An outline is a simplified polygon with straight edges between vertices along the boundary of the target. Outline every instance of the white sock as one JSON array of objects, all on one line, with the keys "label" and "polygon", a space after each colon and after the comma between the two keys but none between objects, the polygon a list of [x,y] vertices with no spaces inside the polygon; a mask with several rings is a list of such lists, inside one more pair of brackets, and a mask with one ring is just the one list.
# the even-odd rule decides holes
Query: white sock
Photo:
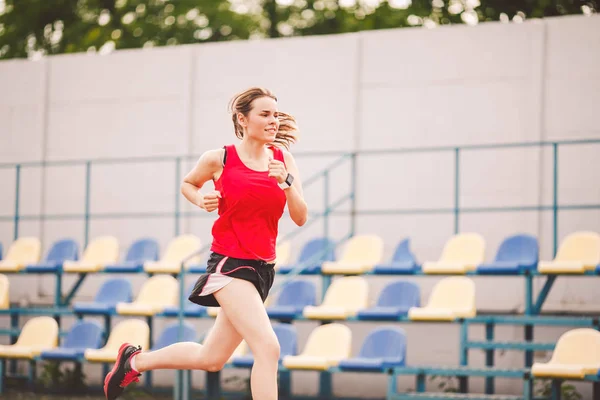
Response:
[{"label": "white sock", "polygon": [[133,356],[132,356],[130,360],[130,366],[134,371],[138,372],[135,366],[135,359],[137,355],[137,354]]}]

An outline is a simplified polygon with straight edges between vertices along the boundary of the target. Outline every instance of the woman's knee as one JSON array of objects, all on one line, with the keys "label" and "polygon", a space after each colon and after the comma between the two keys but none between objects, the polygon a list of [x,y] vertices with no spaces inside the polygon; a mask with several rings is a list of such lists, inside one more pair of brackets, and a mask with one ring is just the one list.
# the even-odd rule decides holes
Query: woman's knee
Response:
[{"label": "woman's knee", "polygon": [[259,343],[254,345],[252,350],[255,358],[261,358],[268,361],[273,362],[278,362],[280,355],[280,345],[274,333],[273,335],[260,341]]},{"label": "woman's knee", "polygon": [[212,357],[206,360],[198,369],[204,370],[208,372],[216,372],[221,371],[224,367],[228,360],[228,357],[218,356],[216,357]]}]

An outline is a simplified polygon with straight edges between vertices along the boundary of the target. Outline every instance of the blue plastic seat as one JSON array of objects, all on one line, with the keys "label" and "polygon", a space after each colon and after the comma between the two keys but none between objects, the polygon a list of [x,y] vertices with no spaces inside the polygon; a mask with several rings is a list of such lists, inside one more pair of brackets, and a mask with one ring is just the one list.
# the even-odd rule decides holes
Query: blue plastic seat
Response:
[{"label": "blue plastic seat", "polygon": [[40,358],[46,360],[77,361],[83,360],[86,349],[96,349],[100,348],[103,342],[103,329],[96,321],[77,321],[69,331],[62,344],[58,347],[54,349],[41,352]]},{"label": "blue plastic seat", "polygon": [[477,272],[481,274],[519,274],[525,271],[536,269],[539,258],[539,245],[537,239],[530,235],[521,234],[507,237],[499,247],[493,262],[481,264],[477,268]]},{"label": "blue plastic seat", "polygon": [[144,262],[149,261],[157,261],[159,257],[159,245],[155,239],[147,238],[140,239],[131,244],[123,261],[116,264],[108,265],[104,268],[105,272],[120,273],[134,273],[143,271]]},{"label": "blue plastic seat", "polygon": [[316,285],[312,282],[299,280],[295,280],[286,284],[282,289],[280,294],[277,299],[275,305],[267,307],[267,313],[270,319],[291,320],[302,315],[304,307],[316,305]]},{"label": "blue plastic seat", "polygon": [[3,250],[2,243],[0,243],[0,260],[2,260],[2,256]]},{"label": "blue plastic seat", "polygon": [[105,281],[98,291],[93,302],[78,302],[74,303],[73,308],[74,312],[80,314],[86,314],[107,315],[115,313],[116,305],[120,302],[132,302],[132,287],[129,280],[121,278],[115,278]]},{"label": "blue plastic seat", "polygon": [[152,348],[152,351],[160,349],[179,342],[197,342],[197,335],[195,330],[193,326],[189,322],[183,321],[183,327],[181,340],[179,340],[179,322],[175,322],[168,324],[162,332]]},{"label": "blue plastic seat", "polygon": [[[280,356],[279,363],[285,356],[292,355],[297,355],[297,332],[294,326],[290,324],[280,323],[282,324],[273,324],[273,329],[280,345]],[[232,361],[232,366],[240,368],[251,368],[253,365],[254,359],[250,350],[247,355],[234,357]]]},{"label": "blue plastic seat", "polygon": [[[201,317],[207,314],[207,310],[206,307],[188,301],[189,296],[194,288],[196,282],[193,282],[187,289],[184,298],[184,308],[183,312],[185,317]],[[165,308],[162,314],[167,317],[177,317],[179,314],[179,306],[170,306]]]},{"label": "blue plastic seat", "polygon": [[339,366],[340,370],[344,371],[367,372],[382,372],[389,368],[400,367],[405,366],[406,356],[406,335],[403,329],[383,327],[376,329],[369,334],[365,340],[357,357],[340,361]]},{"label": "blue plastic seat", "polygon": [[410,307],[420,307],[420,289],[418,285],[412,282],[404,281],[399,281],[391,283],[384,287],[378,299],[376,306],[358,311],[357,318],[360,320],[396,320],[402,316],[406,316]]},{"label": "blue plastic seat", "polygon": [[313,275],[321,273],[321,266],[324,261],[335,261],[335,244],[331,239],[325,238],[315,238],[305,244],[296,263],[289,265],[282,265],[277,267],[278,273],[285,274],[289,273],[298,265],[307,263],[300,274],[304,275]]},{"label": "blue plastic seat", "polygon": [[78,260],[78,255],[79,251],[77,243],[71,239],[64,239],[56,242],[52,245],[45,258],[42,262],[35,264],[28,265],[24,268],[26,272],[35,273],[44,273],[57,272],[61,270],[62,266],[65,261],[74,261]]},{"label": "blue plastic seat", "polygon": [[394,274],[398,274],[402,275],[409,274],[413,274],[417,272],[419,267],[416,258],[410,249],[410,239],[408,238],[401,241],[397,246],[390,262],[388,263],[376,265],[373,270],[374,274],[383,274],[387,275]]}]

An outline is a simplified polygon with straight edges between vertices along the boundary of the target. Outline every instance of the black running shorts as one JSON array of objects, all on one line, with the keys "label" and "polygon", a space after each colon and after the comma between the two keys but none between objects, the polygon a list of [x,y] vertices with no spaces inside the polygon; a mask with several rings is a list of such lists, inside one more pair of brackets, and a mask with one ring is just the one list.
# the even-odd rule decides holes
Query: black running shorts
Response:
[{"label": "black running shorts", "polygon": [[200,305],[218,308],[219,304],[213,294],[231,282],[233,278],[242,279],[250,282],[254,284],[264,302],[268,295],[274,280],[274,263],[270,263],[260,260],[237,259],[212,252],[207,263],[207,272],[201,275],[188,299],[192,302]]}]

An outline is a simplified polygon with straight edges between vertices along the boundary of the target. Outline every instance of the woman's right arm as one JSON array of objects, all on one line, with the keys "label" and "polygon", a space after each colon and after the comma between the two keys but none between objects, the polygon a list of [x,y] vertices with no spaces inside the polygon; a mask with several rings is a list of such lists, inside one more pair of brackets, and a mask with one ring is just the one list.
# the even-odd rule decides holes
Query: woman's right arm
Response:
[{"label": "woman's right arm", "polygon": [[185,196],[187,200],[203,209],[210,212],[215,210],[218,206],[218,199],[221,195],[216,191],[201,195],[199,191],[207,181],[214,179],[217,174],[221,172],[223,167],[222,163],[224,152],[223,148],[204,152],[192,170],[185,176],[181,185],[181,193]]}]

